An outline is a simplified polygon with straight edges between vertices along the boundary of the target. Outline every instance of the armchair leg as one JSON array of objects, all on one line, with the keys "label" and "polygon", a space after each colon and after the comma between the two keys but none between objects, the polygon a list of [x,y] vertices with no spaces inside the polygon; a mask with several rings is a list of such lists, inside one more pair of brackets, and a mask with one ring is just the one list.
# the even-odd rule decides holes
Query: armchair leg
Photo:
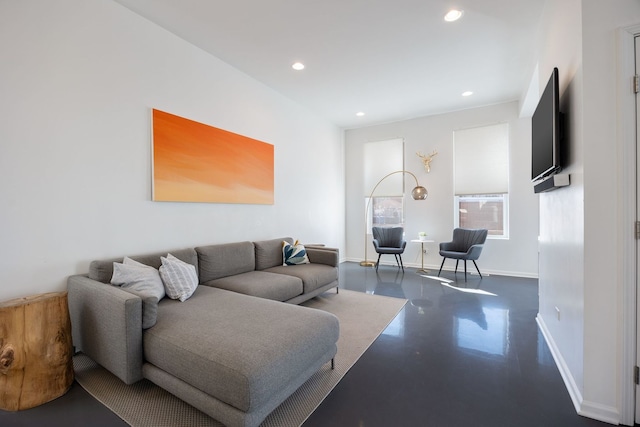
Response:
[{"label": "armchair leg", "polygon": [[454,275],[457,274],[457,270],[459,261],[459,259],[456,259],[456,264],[455,268]]},{"label": "armchair leg", "polygon": [[377,272],[378,270],[378,268],[380,260],[381,254],[379,254],[378,259],[375,265],[376,269]]},{"label": "armchair leg", "polygon": [[472,260],[481,279],[482,279],[482,276],[478,267],[475,261],[476,260]]},{"label": "armchair leg", "polygon": [[399,261],[400,261],[399,263],[402,270],[402,272],[404,272],[404,268],[402,259],[401,254],[398,254]]},{"label": "armchair leg", "polygon": [[467,261],[465,258],[464,262],[464,266],[465,282],[467,281]]},{"label": "armchair leg", "polygon": [[447,258],[443,258],[440,269],[438,274],[438,278],[440,276],[444,263],[446,259]]}]

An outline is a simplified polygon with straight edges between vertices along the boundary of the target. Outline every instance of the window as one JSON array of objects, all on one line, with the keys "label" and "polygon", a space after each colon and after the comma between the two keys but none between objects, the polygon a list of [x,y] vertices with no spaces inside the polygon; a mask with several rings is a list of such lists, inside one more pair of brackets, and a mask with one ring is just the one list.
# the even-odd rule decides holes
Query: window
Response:
[{"label": "window", "polygon": [[454,131],[454,187],[455,191],[454,204],[454,222],[456,227],[469,228],[486,228],[490,238],[508,238],[508,224],[509,130],[507,124],[493,125]]},{"label": "window", "polygon": [[457,212],[456,219],[458,220],[455,226],[465,228],[483,228],[488,230],[488,236],[501,237],[508,237],[508,195],[504,194],[486,195],[456,196],[456,208]]},{"label": "window", "polygon": [[372,226],[403,226],[403,197],[394,196],[388,197],[374,197],[372,199]]},{"label": "window", "polygon": [[404,221],[404,214],[403,210],[404,204],[404,173],[391,174],[404,169],[404,143],[402,138],[389,140],[368,142],[364,146],[363,166],[364,170],[363,191],[365,195],[365,205],[367,220],[366,227],[367,233],[371,233],[372,226],[402,226]]}]

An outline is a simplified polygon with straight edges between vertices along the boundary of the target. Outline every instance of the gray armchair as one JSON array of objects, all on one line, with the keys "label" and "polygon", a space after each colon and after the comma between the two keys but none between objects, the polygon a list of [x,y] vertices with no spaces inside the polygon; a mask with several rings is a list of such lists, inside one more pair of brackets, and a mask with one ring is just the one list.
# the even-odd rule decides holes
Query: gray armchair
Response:
[{"label": "gray armchair", "polygon": [[453,230],[453,236],[452,241],[440,243],[440,247],[439,254],[444,257],[438,274],[439,277],[445,261],[448,258],[456,259],[456,265],[454,274],[457,273],[458,263],[460,259],[464,260],[465,278],[465,282],[467,279],[467,268],[466,264],[467,260],[472,260],[481,279],[482,276],[476,262],[482,251],[488,233],[488,229],[469,229],[457,228]]},{"label": "gray armchair", "polygon": [[376,270],[378,270],[381,254],[393,254],[399,267],[404,271],[401,255],[404,251],[406,246],[406,242],[404,239],[404,232],[403,227],[372,227],[373,237],[373,243],[375,250],[378,254],[378,259],[376,263]]}]

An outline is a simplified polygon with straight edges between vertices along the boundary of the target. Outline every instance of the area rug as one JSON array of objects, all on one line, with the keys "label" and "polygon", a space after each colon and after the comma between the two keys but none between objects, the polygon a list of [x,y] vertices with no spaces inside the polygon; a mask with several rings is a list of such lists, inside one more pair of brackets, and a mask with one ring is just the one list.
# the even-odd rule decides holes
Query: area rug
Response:
[{"label": "area rug", "polygon": [[[269,415],[261,425],[265,427],[296,427],[302,424],[395,317],[408,300],[374,295],[340,289],[339,295],[331,291],[301,304],[308,307],[319,309],[332,313],[340,319],[340,333],[334,371],[327,364],[315,374],[293,394]],[[82,354],[74,356],[74,365],[77,382],[95,398],[133,427],[160,426],[220,427],[222,424],[146,380],[127,386],[116,377]]]}]

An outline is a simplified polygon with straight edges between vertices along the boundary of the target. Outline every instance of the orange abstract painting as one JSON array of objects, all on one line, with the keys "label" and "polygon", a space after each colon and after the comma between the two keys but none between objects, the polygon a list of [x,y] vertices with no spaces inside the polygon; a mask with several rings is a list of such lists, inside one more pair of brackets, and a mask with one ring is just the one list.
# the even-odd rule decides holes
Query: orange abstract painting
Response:
[{"label": "orange abstract painting", "polygon": [[273,145],[157,110],[153,108],[153,201],[270,204],[274,204],[274,149]]}]

